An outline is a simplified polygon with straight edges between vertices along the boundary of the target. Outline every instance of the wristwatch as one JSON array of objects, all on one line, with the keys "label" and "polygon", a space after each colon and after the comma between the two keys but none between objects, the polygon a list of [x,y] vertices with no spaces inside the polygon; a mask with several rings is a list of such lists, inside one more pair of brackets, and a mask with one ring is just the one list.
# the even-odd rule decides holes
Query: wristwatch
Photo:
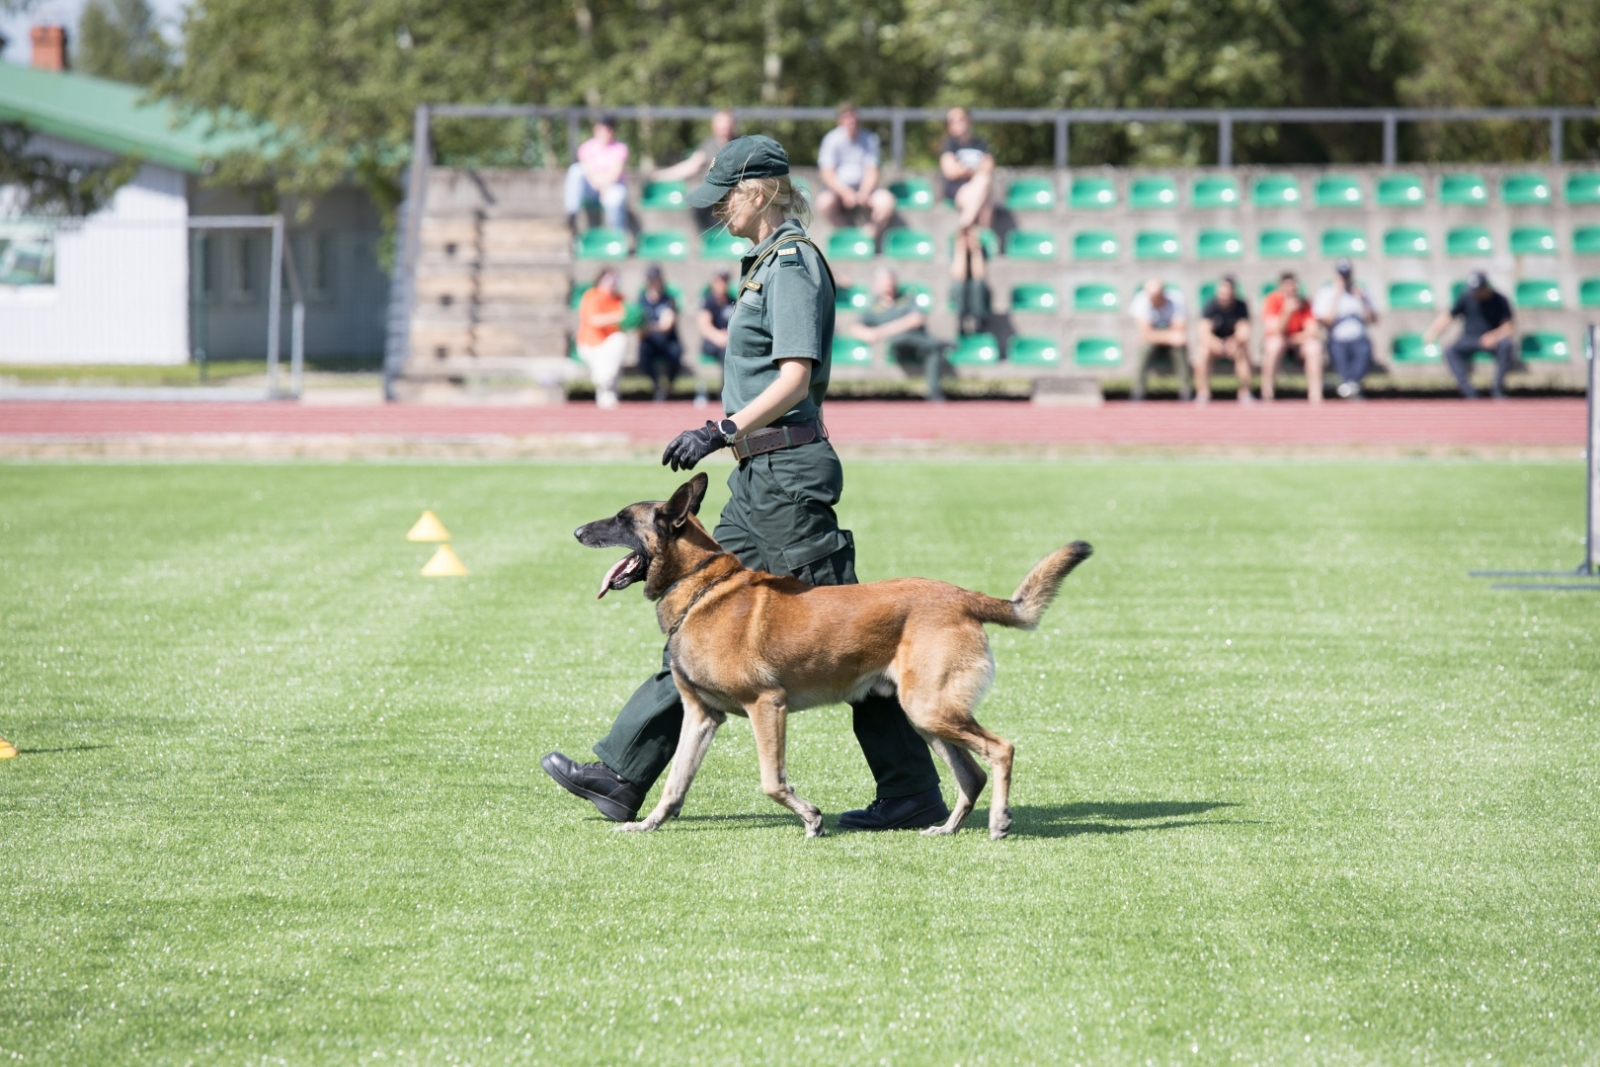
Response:
[{"label": "wristwatch", "polygon": [[717,423],[717,428],[724,438],[725,442],[730,445],[733,443],[739,431],[737,424],[731,418],[724,418]]}]

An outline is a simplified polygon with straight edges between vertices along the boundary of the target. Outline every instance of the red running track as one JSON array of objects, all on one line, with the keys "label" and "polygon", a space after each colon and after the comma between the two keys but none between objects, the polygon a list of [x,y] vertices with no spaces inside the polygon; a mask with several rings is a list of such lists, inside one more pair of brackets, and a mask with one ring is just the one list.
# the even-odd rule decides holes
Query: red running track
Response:
[{"label": "red running track", "polygon": [[[1331,401],[1314,410],[1301,400],[1241,407],[1230,401],[1202,407],[1162,402],[1109,404],[1096,408],[1036,406],[1025,402],[971,401],[945,403],[846,401],[828,405],[827,422],[834,441],[847,444],[918,442],[1184,446],[1583,446],[1586,440],[1586,401],[1572,397],[1502,401],[1402,400],[1344,403]],[[0,401],[0,436],[91,439],[152,435],[262,434],[276,435],[322,434],[446,439],[485,436],[601,436],[662,443],[684,429],[701,424],[708,413],[685,402],[628,404],[608,412],[583,402],[549,407],[305,406],[295,403]]]}]

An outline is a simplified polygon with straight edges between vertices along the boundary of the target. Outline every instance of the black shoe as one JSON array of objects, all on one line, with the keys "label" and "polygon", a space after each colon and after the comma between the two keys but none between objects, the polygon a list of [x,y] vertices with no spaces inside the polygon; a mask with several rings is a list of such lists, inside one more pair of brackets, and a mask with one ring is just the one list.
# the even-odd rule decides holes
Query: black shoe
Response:
[{"label": "black shoe", "polygon": [[591,801],[605,818],[618,822],[634,821],[645,793],[602,763],[577,764],[559,752],[552,752],[543,758],[540,765],[557,783],[575,795]]},{"label": "black shoe", "polygon": [[937,787],[920,794],[906,797],[876,799],[867,808],[843,812],[837,825],[842,829],[877,831],[903,829],[919,829],[940,824],[949,818],[950,813]]}]

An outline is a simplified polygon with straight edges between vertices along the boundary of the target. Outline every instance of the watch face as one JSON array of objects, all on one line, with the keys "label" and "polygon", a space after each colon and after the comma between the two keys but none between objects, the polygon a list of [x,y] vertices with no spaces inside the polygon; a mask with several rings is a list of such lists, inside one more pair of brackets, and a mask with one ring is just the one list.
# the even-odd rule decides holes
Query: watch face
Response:
[{"label": "watch face", "polygon": [[723,419],[718,424],[718,429],[726,436],[731,436],[737,433],[738,428],[736,423],[731,419]]}]

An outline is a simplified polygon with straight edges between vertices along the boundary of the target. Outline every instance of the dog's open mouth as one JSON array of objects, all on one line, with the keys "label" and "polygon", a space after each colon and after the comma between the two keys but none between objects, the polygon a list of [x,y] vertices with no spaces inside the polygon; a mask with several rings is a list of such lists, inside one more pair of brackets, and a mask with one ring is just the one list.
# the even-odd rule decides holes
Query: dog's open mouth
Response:
[{"label": "dog's open mouth", "polygon": [[621,590],[644,577],[648,568],[648,559],[640,552],[632,552],[613,565],[604,576],[596,599],[602,598],[609,590]]}]

